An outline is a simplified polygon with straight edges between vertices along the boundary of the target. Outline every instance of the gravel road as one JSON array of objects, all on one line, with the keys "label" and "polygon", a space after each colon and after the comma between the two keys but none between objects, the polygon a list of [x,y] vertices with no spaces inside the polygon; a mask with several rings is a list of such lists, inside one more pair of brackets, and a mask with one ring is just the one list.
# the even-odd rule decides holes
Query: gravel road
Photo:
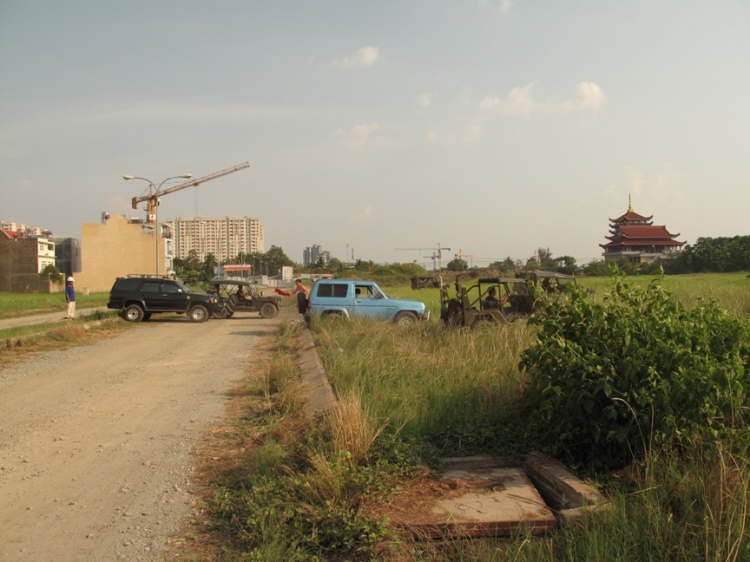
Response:
[{"label": "gravel road", "polygon": [[61,352],[43,353],[0,369],[0,561],[160,560],[191,513],[192,502],[190,477],[194,467],[193,448],[203,432],[222,420],[231,383],[245,376],[256,343],[276,330],[281,320],[262,320],[256,316],[238,315],[230,319],[194,324],[183,318],[154,320],[117,338]]}]

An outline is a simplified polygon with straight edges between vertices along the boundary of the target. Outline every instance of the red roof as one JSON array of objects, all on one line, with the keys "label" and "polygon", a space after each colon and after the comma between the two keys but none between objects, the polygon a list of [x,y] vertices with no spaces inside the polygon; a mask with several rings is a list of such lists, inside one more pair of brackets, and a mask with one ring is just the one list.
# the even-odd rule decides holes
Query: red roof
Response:
[{"label": "red roof", "polygon": [[631,221],[650,221],[653,217],[653,215],[649,217],[645,217],[631,210],[630,210],[616,219],[608,219],[613,223],[617,223]]},{"label": "red roof", "polygon": [[1,232],[7,236],[7,238],[12,239],[19,239],[23,238],[23,236],[17,232],[3,229],[0,229],[0,233]]},{"label": "red roof", "polygon": [[679,236],[679,234],[670,234],[663,225],[656,226],[654,225],[622,225],[613,231],[613,237],[605,237],[609,239],[620,237],[630,239],[647,239],[668,240]]}]

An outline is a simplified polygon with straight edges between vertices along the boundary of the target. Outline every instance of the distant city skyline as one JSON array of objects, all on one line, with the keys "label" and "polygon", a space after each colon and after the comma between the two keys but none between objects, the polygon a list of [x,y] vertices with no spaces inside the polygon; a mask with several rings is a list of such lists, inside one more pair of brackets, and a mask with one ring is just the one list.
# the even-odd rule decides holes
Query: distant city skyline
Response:
[{"label": "distant city skyline", "polygon": [[69,2],[6,0],[0,4],[0,210],[2,219],[47,227],[58,236],[81,237],[81,224],[99,221],[102,211],[137,216],[130,203],[149,186],[122,180],[123,174],[160,180],[189,173],[196,179],[248,160],[249,169],[164,197],[158,218],[252,216],[263,220],[267,248],[276,245],[296,261],[313,240],[336,256],[351,255],[380,263],[415,262],[431,269],[430,253],[395,249],[447,247],[481,265],[508,257],[525,262],[540,247],[584,263],[601,257],[610,219],[625,213],[630,195],[634,209],[693,245],[698,237],[747,235],[746,209],[750,206],[750,113],[746,108],[750,87],[746,56],[750,51],[750,1],[621,2],[501,0],[354,3],[334,0],[323,5],[297,0],[281,3],[183,1],[178,4],[140,0],[118,3],[73,0]]}]

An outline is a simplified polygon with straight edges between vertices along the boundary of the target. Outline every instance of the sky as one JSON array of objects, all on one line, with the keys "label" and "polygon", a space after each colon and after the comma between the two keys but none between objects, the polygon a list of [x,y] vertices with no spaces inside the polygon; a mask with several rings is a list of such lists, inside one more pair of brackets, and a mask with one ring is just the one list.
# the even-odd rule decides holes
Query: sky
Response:
[{"label": "sky", "polygon": [[451,0],[197,1],[193,0],[0,0],[0,219],[48,228],[56,235],[80,237],[82,223],[99,222],[102,211],[144,218],[145,209],[132,210],[131,199],[146,193],[148,182],[122,180],[123,175],[140,176],[156,183],[189,172],[196,179],[247,161],[250,168],[162,197],[158,218],[257,216],[265,226],[265,247],[280,246],[290,258],[301,263],[304,248],[317,243],[338,258],[422,264],[432,269],[434,248],[442,247],[444,263],[460,252],[473,266],[507,258],[526,260],[539,248],[548,248],[554,257],[573,256],[581,264],[601,258],[610,220],[626,212],[630,196],[633,208],[691,245],[700,237],[747,235],[750,201],[750,3],[746,0],[699,1],[689,0]]}]

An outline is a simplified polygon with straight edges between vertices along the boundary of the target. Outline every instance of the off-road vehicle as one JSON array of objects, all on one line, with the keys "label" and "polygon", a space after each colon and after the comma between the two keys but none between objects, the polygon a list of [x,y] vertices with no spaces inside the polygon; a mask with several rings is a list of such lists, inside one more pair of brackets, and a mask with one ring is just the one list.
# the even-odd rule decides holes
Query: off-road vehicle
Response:
[{"label": "off-road vehicle", "polygon": [[211,293],[216,295],[221,305],[221,311],[213,313],[213,317],[224,319],[232,316],[237,312],[245,312],[258,313],[263,319],[269,319],[277,316],[281,305],[281,297],[277,295],[264,295],[259,292],[254,284],[244,280],[237,280],[225,278],[214,278],[211,282],[212,288]]},{"label": "off-road vehicle", "polygon": [[395,322],[400,325],[409,325],[421,320],[429,320],[430,312],[422,302],[402,299],[390,299],[374,281],[339,279],[320,279],[314,284],[309,296],[308,305],[308,310],[305,316],[308,321],[312,316],[340,318],[362,317]]},{"label": "off-road vehicle", "polygon": [[571,286],[576,285],[576,281],[575,276],[556,272],[536,270],[529,271],[520,271],[516,272],[516,277],[523,278],[530,282],[534,286],[543,289],[545,293],[550,294],[563,293],[569,290]]},{"label": "off-road vehicle", "polygon": [[449,292],[449,285],[441,283],[440,293],[441,309],[441,319],[446,326],[454,327],[459,326],[475,327],[482,324],[512,321],[531,313],[534,306],[534,297],[527,280],[522,278],[502,277],[478,278],[465,285],[461,280],[462,274],[458,274],[455,280],[453,297]]},{"label": "off-road vehicle", "polygon": [[441,282],[439,276],[415,276],[411,278],[411,289],[417,290],[427,288],[439,288]]},{"label": "off-road vehicle", "polygon": [[222,307],[216,295],[194,292],[178,280],[165,276],[132,274],[125,277],[120,277],[115,280],[109,295],[107,308],[120,310],[123,318],[131,322],[138,322],[150,319],[152,314],[169,312],[178,313],[186,313],[192,322],[204,322],[213,314],[220,311]]}]

